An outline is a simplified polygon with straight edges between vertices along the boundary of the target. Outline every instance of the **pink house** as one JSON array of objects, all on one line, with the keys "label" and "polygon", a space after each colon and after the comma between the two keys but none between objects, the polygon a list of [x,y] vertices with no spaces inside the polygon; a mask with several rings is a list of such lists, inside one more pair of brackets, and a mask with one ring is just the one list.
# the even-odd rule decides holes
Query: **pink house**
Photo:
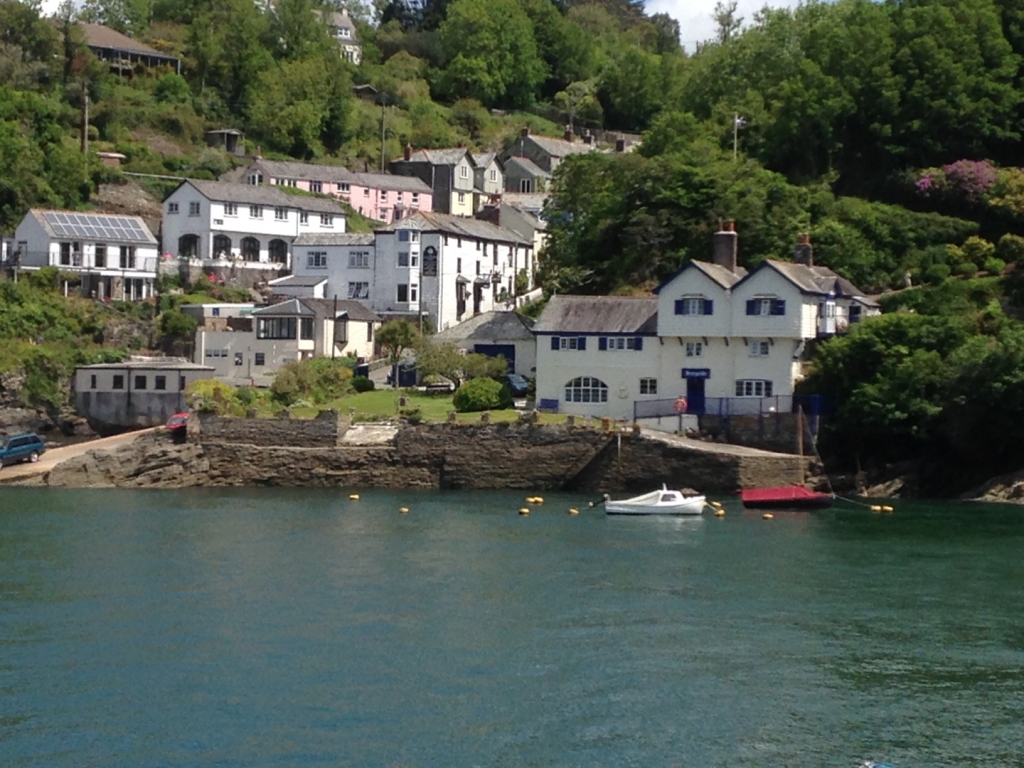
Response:
[{"label": "pink house", "polygon": [[248,184],[286,186],[332,196],[349,203],[355,211],[362,215],[382,222],[391,223],[418,211],[432,212],[432,189],[418,178],[386,174],[356,173],[342,167],[270,160],[256,158],[242,173],[242,181]]}]

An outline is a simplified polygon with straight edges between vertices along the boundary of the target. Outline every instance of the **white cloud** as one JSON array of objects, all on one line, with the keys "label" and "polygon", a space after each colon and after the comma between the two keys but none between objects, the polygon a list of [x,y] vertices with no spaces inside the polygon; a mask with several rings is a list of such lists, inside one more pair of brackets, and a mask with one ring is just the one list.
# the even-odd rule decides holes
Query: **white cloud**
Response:
[{"label": "white cloud", "polygon": [[[715,35],[716,25],[712,17],[717,0],[647,0],[647,14],[666,13],[679,22],[681,42],[688,52],[693,53],[696,43],[712,39]],[[750,24],[755,13],[766,5],[765,0],[738,0],[737,16],[743,17],[744,25]],[[767,4],[773,7],[795,7],[798,0],[783,0],[779,2],[771,2]]]}]

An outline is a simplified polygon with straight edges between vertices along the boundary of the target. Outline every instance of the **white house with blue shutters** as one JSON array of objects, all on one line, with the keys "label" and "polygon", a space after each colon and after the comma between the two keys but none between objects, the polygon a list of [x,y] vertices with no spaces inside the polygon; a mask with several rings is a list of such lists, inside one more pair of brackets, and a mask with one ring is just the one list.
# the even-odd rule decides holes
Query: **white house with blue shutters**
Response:
[{"label": "white house with blue shutters", "polygon": [[832,270],[814,265],[809,244],[803,241],[797,246],[797,262],[766,260],[750,273],[736,265],[737,239],[735,231],[727,230],[715,234],[715,262],[691,261],[656,289],[654,298],[553,296],[533,329],[537,339],[537,395],[539,406],[582,415],[631,419],[646,415],[668,415],[679,397],[686,400],[687,413],[750,413],[789,408],[794,388],[801,376],[810,341],[843,331],[849,324],[879,312],[877,303]]}]

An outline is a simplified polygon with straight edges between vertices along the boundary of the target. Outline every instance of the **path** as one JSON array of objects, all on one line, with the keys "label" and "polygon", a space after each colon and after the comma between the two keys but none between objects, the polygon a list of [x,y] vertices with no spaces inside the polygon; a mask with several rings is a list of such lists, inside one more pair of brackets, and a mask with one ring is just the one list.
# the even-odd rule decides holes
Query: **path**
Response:
[{"label": "path", "polygon": [[26,462],[3,467],[0,471],[0,485],[16,480],[24,480],[31,477],[44,475],[63,461],[82,455],[93,450],[109,450],[134,441],[141,435],[165,429],[161,426],[122,434],[107,438],[103,438],[47,450],[37,463]]}]

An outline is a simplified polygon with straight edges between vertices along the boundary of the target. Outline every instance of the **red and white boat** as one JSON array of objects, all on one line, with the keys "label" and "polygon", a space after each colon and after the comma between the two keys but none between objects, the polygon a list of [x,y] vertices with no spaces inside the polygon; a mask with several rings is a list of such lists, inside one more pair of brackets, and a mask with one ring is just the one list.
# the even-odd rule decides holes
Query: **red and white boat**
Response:
[{"label": "red and white boat", "polygon": [[811,491],[802,485],[794,484],[790,485],[742,490],[740,494],[744,507],[760,509],[823,509],[831,507],[833,500],[833,494]]}]

